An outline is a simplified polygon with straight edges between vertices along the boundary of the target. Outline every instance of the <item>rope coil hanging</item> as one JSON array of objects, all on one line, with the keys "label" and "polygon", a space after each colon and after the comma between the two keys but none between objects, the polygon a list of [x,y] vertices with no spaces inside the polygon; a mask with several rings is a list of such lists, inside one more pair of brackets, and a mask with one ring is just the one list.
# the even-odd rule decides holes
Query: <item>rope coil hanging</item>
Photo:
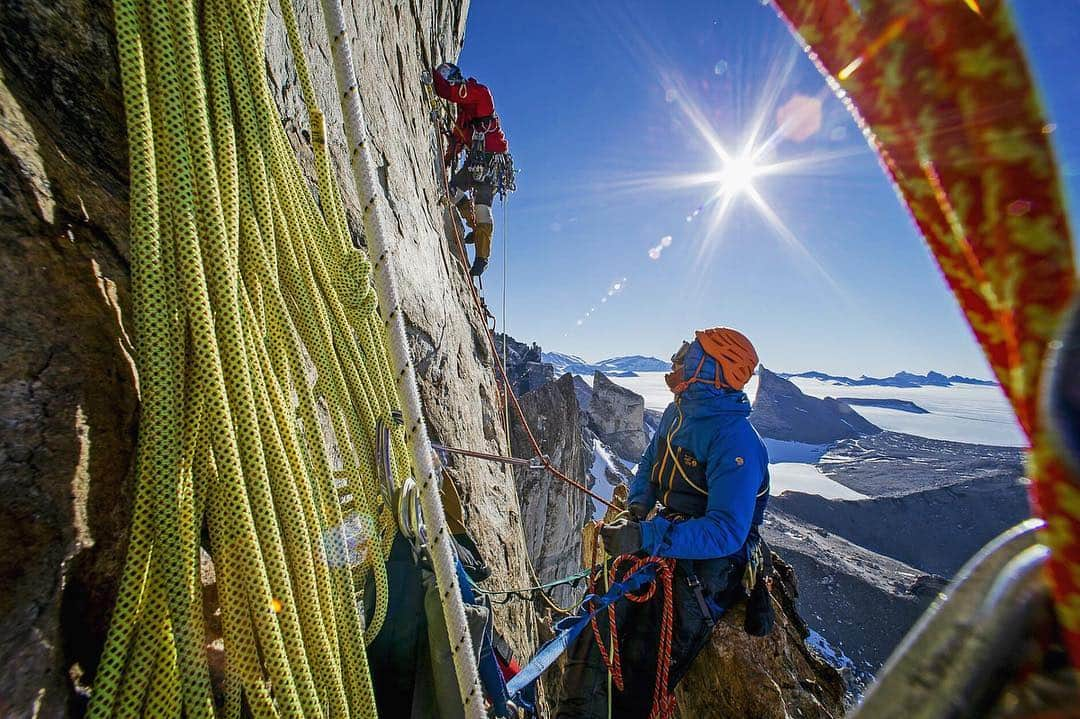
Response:
[{"label": "rope coil hanging", "polygon": [[[593,542],[591,565],[597,569],[590,573],[588,595],[597,597],[596,582],[599,577],[604,576],[607,584],[614,584],[620,576],[620,569],[626,567],[621,576],[629,576],[651,565],[656,567],[656,579],[642,589],[641,594],[627,593],[623,598],[634,603],[644,603],[652,600],[658,590],[663,592],[661,622],[658,639],[657,666],[650,719],[668,719],[674,716],[676,704],[675,694],[669,690],[668,685],[674,628],[674,575],[675,563],[674,559],[651,556],[642,557],[626,554],[615,557],[598,566],[596,562],[602,550],[600,536],[598,531]],[[610,647],[606,646],[601,633],[597,615],[593,614],[590,620],[591,629],[603,663],[608,670],[609,680],[619,691],[624,691],[624,680],[622,676],[615,603],[607,606]],[[608,695],[611,701],[611,689],[609,684]]]},{"label": "rope coil hanging", "polygon": [[[317,205],[283,129],[265,78],[264,37],[266,2],[116,0],[114,7],[129,139],[132,266],[136,344],[142,406],[131,535],[116,607],[95,681],[89,716],[239,716],[243,708],[255,716],[376,716],[364,645],[378,630],[386,611],[385,557],[396,527],[377,478],[399,487],[411,466],[404,429],[393,422],[401,383],[410,440],[427,456],[427,486],[430,490],[430,448],[417,428],[419,406],[399,326],[378,317],[368,256],[353,247],[325,149],[322,116],[315,105],[291,3],[282,1],[282,13],[311,121],[320,199]],[[199,541],[205,524],[220,599],[225,667],[220,708],[215,703],[206,651]],[[424,508],[435,556],[449,552],[436,487]],[[471,652],[467,635],[451,639],[466,676]],[[442,601],[460,611],[460,595],[441,572]],[[361,598],[366,577],[374,578],[375,596],[364,598],[374,615],[366,628]],[[383,276],[378,282],[384,307],[397,308]],[[479,717],[478,687],[472,682],[470,713]],[[381,471],[375,464],[377,442],[388,461]]]}]

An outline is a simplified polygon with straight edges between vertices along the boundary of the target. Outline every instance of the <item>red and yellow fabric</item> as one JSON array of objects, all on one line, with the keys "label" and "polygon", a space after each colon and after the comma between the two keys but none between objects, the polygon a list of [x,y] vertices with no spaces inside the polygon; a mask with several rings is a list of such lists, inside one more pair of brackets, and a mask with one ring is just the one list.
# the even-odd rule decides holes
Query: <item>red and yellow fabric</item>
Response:
[{"label": "red and yellow fabric", "polygon": [[1080,478],[1070,477],[1037,407],[1044,356],[1077,281],[1069,230],[1047,126],[1009,11],[1001,0],[860,0],[856,11],[847,0],[774,0],[775,4],[864,130],[926,241],[986,355],[1031,444],[1032,502],[1047,524],[1044,539],[1053,551],[1050,572],[1059,614],[1075,664],[1080,662]]}]

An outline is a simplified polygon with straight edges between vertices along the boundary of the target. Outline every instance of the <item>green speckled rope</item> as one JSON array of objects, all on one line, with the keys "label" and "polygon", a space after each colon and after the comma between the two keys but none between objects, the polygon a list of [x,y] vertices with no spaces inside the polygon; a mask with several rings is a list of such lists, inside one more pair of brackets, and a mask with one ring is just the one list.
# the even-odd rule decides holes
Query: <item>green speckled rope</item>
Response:
[{"label": "green speckled rope", "polygon": [[[254,717],[375,717],[375,707],[365,651],[362,589],[368,575],[375,580],[374,619],[366,631],[370,640],[386,614],[385,556],[394,533],[393,514],[384,506],[375,480],[375,425],[398,407],[383,323],[376,317],[370,260],[351,243],[341,201],[322,143],[315,146],[320,202],[313,197],[286,136],[266,81],[263,39],[267,4],[250,0],[115,0],[116,25],[130,144],[132,269],[137,356],[142,405],[134,507],[128,556],[108,638],[94,684],[90,716],[238,716],[245,705]],[[224,651],[223,701],[214,703],[199,560],[205,527],[218,586]],[[285,0],[283,12],[317,140],[322,135],[290,4]],[[395,482],[400,484],[411,466],[402,433],[393,438]],[[330,434],[338,449],[333,454],[323,436]]]}]

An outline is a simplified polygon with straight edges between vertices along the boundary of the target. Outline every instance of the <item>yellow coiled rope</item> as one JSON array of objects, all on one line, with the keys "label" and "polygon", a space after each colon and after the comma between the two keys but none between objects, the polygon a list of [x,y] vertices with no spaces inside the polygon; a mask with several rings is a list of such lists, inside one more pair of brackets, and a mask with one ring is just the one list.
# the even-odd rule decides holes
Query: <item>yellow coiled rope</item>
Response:
[{"label": "yellow coiled rope", "polygon": [[[321,138],[322,128],[289,0],[281,1],[289,40],[311,115],[319,199],[314,198],[285,134],[266,81],[263,37],[267,4],[254,0],[114,0],[130,148],[132,277],[141,402],[135,502],[127,560],[108,638],[93,689],[90,716],[239,716],[243,705],[256,717],[374,717],[375,710],[365,651],[363,587],[369,576],[375,581],[374,618],[366,630],[370,641],[386,614],[385,556],[396,529],[376,481],[374,446],[377,422],[388,422],[397,404],[383,324],[376,315],[368,258],[351,241],[340,196]],[[204,533],[218,588],[225,661],[224,701],[214,701],[200,571]],[[409,464],[402,431],[393,430],[394,482],[401,483]]]}]

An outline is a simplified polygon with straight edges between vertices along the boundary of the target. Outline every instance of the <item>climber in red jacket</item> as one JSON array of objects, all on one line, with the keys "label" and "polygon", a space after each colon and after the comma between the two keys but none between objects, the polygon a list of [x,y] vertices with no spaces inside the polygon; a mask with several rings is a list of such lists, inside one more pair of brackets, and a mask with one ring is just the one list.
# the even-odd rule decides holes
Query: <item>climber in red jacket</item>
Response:
[{"label": "climber in red jacket", "polygon": [[[443,63],[436,68],[431,77],[436,94],[458,106],[457,116],[444,161],[447,166],[453,168],[461,151],[467,150],[466,161],[452,176],[449,187],[452,201],[458,208],[471,230],[465,239],[466,243],[475,244],[475,259],[470,271],[473,276],[480,276],[486,268],[490,254],[493,225],[492,204],[497,185],[502,190],[507,181],[500,179],[500,173],[506,173],[509,166],[508,143],[502,131],[489,89],[472,78],[465,79],[458,67],[450,63]],[[473,205],[469,201],[466,192],[473,190]]]}]

